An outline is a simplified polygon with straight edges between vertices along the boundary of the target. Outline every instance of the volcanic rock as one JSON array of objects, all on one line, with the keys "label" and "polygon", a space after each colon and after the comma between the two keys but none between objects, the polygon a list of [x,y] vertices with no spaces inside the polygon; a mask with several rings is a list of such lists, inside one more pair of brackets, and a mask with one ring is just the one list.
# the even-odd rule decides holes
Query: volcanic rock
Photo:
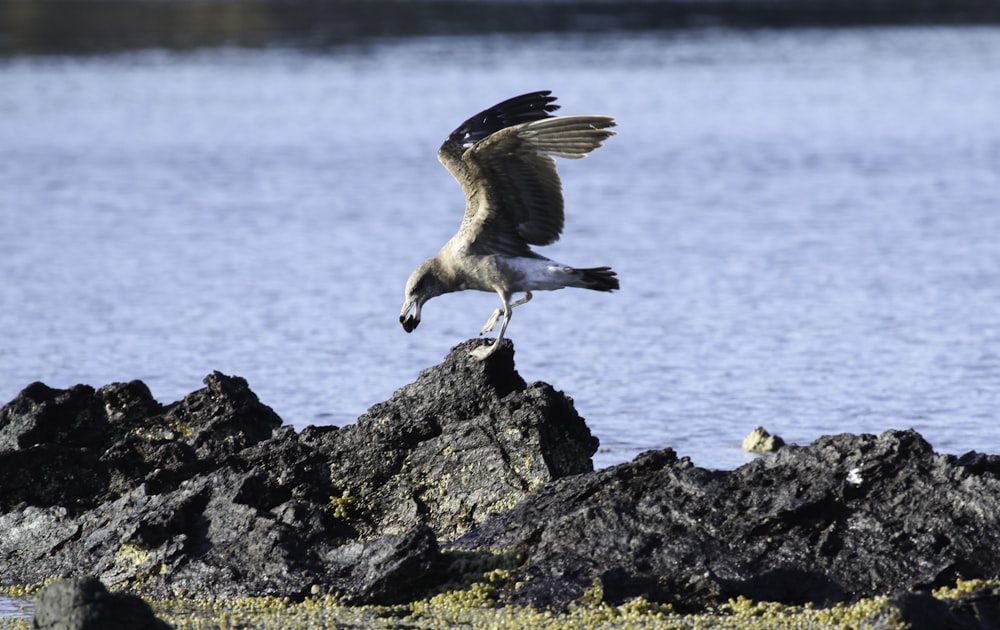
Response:
[{"label": "volcanic rock", "polygon": [[36,382],[0,411],[0,574],[4,585],[36,584],[54,576],[93,575],[109,586],[154,597],[271,595],[296,598],[323,593],[350,604],[410,602],[452,582],[462,565],[502,558],[504,581],[490,584],[499,602],[561,610],[579,601],[620,603],[638,596],[689,612],[714,608],[735,597],[819,606],[880,595],[893,596],[869,621],[877,628],[899,619],[988,627],[1000,617],[1000,590],[988,585],[952,598],[931,596],[935,588],[1000,577],[1000,457],[985,454],[937,455],[916,431],[826,436],[805,447],[792,445],[729,472],[699,468],[670,449],[646,452],[630,462],[594,473],[590,458],[598,444],[568,398],[545,383],[527,384],[516,372],[509,340],[484,362],[473,360],[468,351],[487,341],[466,342],[350,426],[292,429],[260,402],[242,379],[215,373],[205,378],[206,387],[170,405],[160,405],[141,382],[56,390]]},{"label": "volcanic rock", "polygon": [[512,577],[513,587],[503,595],[506,603],[562,608],[596,586],[604,601],[615,603],[639,596],[691,610],[739,596],[791,604],[847,602],[874,595],[953,584],[957,580],[1000,576],[1000,478],[980,457],[937,456],[919,434],[911,430],[871,435],[826,436],[805,447],[790,446],[729,472],[699,469],[669,449],[645,453],[632,462],[590,474],[556,480],[514,508],[456,542],[456,548],[499,549],[526,547],[528,560]]},{"label": "volcanic rock", "polygon": [[137,596],[124,593],[110,593],[100,581],[92,577],[76,577],[57,581],[41,590],[36,599],[36,610],[32,627],[42,630],[106,630],[112,628],[119,630],[169,630],[171,626],[156,617],[149,605]]},{"label": "volcanic rock", "polygon": [[352,603],[396,603],[432,586],[442,560],[437,540],[450,541],[517,503],[533,489],[561,476],[589,471],[597,443],[567,397],[545,384],[527,385],[514,369],[512,344],[506,342],[488,361],[474,361],[467,353],[479,340],[458,346],[446,358],[347,427],[309,427],[298,434],[257,398],[243,379],[214,373],[204,379],[207,386],[170,405],[160,405],[141,382],[57,390],[36,382],[0,411],[0,573],[4,584],[35,584],[53,576],[91,574],[115,589],[128,588],[159,598],[188,593],[210,593],[215,596],[266,595],[297,597],[316,592],[331,592]]}]

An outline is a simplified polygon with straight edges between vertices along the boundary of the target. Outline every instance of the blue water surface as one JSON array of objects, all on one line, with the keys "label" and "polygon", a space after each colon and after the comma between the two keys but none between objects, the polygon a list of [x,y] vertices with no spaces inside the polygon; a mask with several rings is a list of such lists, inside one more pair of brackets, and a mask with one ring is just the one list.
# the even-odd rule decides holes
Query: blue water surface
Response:
[{"label": "blue water surface", "polygon": [[568,215],[563,240],[542,252],[569,265],[615,267],[623,287],[615,295],[575,290],[541,294],[514,314],[509,330],[521,376],[550,383],[570,395],[602,445],[597,466],[628,460],[641,450],[670,446],[702,466],[730,468],[747,461],[739,442],[757,424],[801,444],[824,434],[915,427],[942,453],[1000,449],[1000,28],[917,28],[808,29],[387,39],[320,51],[276,49],[133,52],[92,56],[10,57],[0,64],[0,402],[38,379],[55,387],[142,379],[162,403],[179,400],[213,370],[244,376],[261,399],[294,426],[347,423],[440,360],[453,345],[475,335],[498,301],[488,293],[446,295],[427,304],[421,328],[407,336],[398,324],[404,281],[457,229],[464,203],[459,188],[434,157],[441,140],[465,117],[508,96],[536,89],[553,89],[566,113],[615,114],[620,133],[584,161],[560,160]]}]

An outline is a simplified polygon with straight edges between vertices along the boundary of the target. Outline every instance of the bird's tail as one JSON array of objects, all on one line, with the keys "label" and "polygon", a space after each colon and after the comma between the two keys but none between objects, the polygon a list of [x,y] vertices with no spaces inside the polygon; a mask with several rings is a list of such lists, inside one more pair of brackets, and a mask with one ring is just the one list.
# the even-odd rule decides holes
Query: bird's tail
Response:
[{"label": "bird's tail", "polygon": [[580,278],[580,287],[598,291],[612,291],[620,288],[619,281],[615,272],[609,267],[598,267],[596,268],[578,268],[574,269]]}]

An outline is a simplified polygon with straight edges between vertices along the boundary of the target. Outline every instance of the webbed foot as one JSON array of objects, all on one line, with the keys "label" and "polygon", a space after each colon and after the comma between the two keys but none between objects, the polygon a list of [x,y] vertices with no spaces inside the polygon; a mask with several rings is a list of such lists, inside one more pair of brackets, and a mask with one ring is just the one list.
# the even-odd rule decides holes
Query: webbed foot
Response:
[{"label": "webbed foot", "polygon": [[495,343],[488,346],[480,346],[471,351],[470,350],[470,355],[480,362],[492,355],[500,343]]}]

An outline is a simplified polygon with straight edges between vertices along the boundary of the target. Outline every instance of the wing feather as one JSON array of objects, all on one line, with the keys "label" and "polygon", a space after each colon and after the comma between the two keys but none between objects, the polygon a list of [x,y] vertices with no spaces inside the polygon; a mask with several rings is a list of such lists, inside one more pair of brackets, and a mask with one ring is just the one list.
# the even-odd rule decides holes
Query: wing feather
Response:
[{"label": "wing feather", "polygon": [[608,116],[584,115],[580,116],[548,117],[501,129],[465,150],[461,158],[468,176],[466,212],[460,232],[473,248],[479,251],[518,256],[538,256],[530,250],[530,245],[548,245],[558,240],[564,226],[564,213],[561,183],[553,156],[579,159],[602,145],[603,141],[613,135],[614,119]]},{"label": "wing feather", "polygon": [[553,111],[559,110],[559,105],[554,104],[556,98],[547,90],[524,94],[508,99],[470,117],[450,134],[438,151],[438,158],[458,182],[468,197],[471,178],[467,165],[462,159],[463,154],[471,147],[495,133],[505,128],[549,117]]}]

